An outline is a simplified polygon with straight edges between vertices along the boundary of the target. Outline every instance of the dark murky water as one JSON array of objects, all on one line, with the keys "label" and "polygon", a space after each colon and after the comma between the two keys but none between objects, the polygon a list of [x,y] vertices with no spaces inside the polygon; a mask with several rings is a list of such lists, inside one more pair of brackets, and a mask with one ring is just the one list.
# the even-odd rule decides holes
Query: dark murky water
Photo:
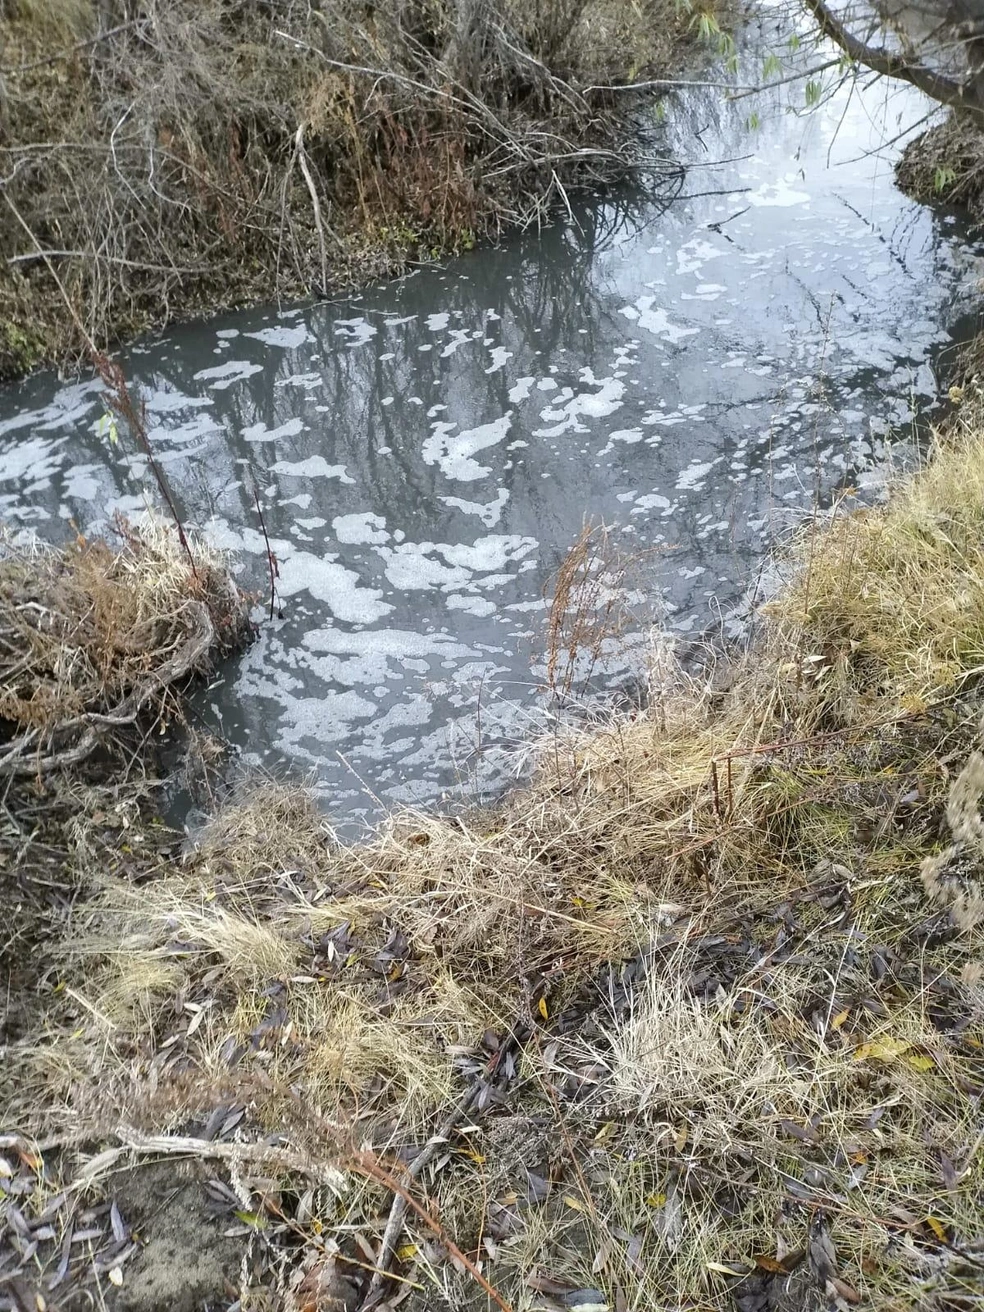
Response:
[{"label": "dark murky water", "polygon": [[[494,790],[517,768],[513,745],[545,721],[537,661],[543,645],[543,587],[588,516],[616,525],[624,548],[653,548],[644,591],[630,599],[639,622],[596,681],[608,687],[639,669],[654,607],[670,635],[737,631],[767,545],[806,507],[844,483],[878,479],[894,439],[935,396],[930,360],[974,292],[984,258],[956,229],[895,192],[886,142],[924,116],[928,105],[911,91],[846,86],[810,115],[799,115],[801,83],[727,106],[716,91],[695,91],[669,107],[676,153],[695,161],[680,198],[667,211],[642,183],[631,195],[579,206],[570,222],[339,303],[293,311],[243,314],[179,330],[129,352],[128,369],[145,394],[154,442],[188,517],[241,556],[245,582],[263,590],[267,563],[248,476],[254,470],[281,574],[285,619],[265,624],[256,646],[214,681],[200,709],[253,763],[314,773],[330,812],[347,820],[399,802],[432,800],[460,781]],[[143,507],[144,462],[110,447],[99,433],[100,387],[42,376],[0,393],[0,516],[53,537],[71,516],[84,528]],[[768,24],[750,39],[749,74],[785,37]],[[754,105],[762,126],[745,126]]]}]

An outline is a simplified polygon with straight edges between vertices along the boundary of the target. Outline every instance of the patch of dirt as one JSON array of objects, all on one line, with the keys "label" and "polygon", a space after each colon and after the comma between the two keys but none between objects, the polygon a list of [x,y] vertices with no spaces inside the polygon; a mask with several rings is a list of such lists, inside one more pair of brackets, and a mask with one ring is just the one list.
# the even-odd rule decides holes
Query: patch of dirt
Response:
[{"label": "patch of dirt", "polygon": [[113,1192],[121,1215],[141,1241],[140,1251],[125,1265],[123,1285],[117,1289],[104,1282],[105,1305],[114,1312],[194,1312],[227,1307],[237,1296],[245,1240],[241,1237],[229,1238],[223,1233],[230,1223],[227,1215],[217,1216],[204,1187],[204,1177],[200,1169],[191,1164],[162,1162],[133,1167],[122,1176]]}]

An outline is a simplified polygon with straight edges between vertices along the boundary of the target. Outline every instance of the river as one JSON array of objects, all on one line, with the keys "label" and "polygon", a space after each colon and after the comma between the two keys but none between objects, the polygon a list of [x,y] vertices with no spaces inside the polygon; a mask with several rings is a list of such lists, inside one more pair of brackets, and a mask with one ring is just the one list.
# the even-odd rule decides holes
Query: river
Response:
[{"label": "river", "polygon": [[[875,487],[937,395],[932,364],[976,294],[984,257],[954,219],[908,202],[892,185],[898,139],[930,109],[916,92],[875,81],[824,87],[820,105],[806,113],[802,81],[728,103],[716,87],[676,92],[652,138],[691,166],[674,201],[645,176],[618,196],[582,201],[551,227],[334,303],[244,312],[177,329],[129,349],[123,361],[146,402],[151,439],[188,519],[238,555],[243,583],[264,592],[268,560],[251,493],[254,477],[280,569],[281,618],[263,619],[258,642],[219,671],[196,703],[196,717],[233,744],[244,766],[311,779],[332,819],[350,829],[399,804],[433,802],[460,792],[494,794],[524,768],[529,740],[555,713],[543,691],[544,590],[587,518],[612,526],[614,543],[638,557],[624,602],[629,621],[586,691],[603,697],[641,677],[655,624],[668,641],[742,634],[769,548],[812,506],[846,485]],[[62,537],[73,523],[90,533],[117,512],[140,514],[148,480],[142,457],[106,442],[100,384],[43,373],[0,392],[0,514],[12,527]],[[739,82],[757,79],[769,50],[790,61],[788,21],[766,13],[745,33]]]}]

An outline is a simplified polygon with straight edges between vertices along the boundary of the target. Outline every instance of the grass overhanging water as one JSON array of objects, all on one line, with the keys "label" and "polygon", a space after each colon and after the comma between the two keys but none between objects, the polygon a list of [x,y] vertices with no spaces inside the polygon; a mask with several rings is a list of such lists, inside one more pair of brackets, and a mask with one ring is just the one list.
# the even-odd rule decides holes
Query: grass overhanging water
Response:
[{"label": "grass overhanging water", "polygon": [[[572,1307],[971,1307],[981,1298],[984,850],[981,673],[984,662],[984,420],[972,390],[923,467],[872,508],[832,511],[794,543],[790,580],[768,606],[758,646],[711,679],[661,667],[646,710],[560,734],[543,747],[535,780],[495,809],[453,819],[419,811],[396,815],[368,843],[342,845],[303,789],[261,780],[234,794],[189,846],[153,821],[154,790],[71,770],[8,776],[4,833],[8,935],[18,996],[0,1081],[13,1132],[4,1141],[4,1202],[15,1255],[42,1233],[21,1271],[51,1273],[73,1211],[111,1198],[120,1168],[153,1156],[192,1155],[228,1184],[224,1215],[245,1254],[237,1294],[241,1306],[349,1304],[403,1292],[408,1306]],[[119,610],[93,606],[91,569],[124,570],[107,548],[76,544],[57,556],[9,549],[0,563],[7,618],[0,706],[44,706],[50,743],[52,697],[86,698],[90,670],[116,678],[134,643],[102,644],[90,629]],[[45,671],[13,622],[32,567],[56,579],[63,657],[44,648]],[[129,601],[143,617],[142,591],[188,567],[175,547],[166,571],[129,571]],[[177,693],[140,709],[142,732],[178,711]],[[68,1268],[81,1289],[104,1266],[81,1246]],[[166,553],[167,536],[131,536],[122,551]],[[159,629],[164,659],[176,636]]]}]

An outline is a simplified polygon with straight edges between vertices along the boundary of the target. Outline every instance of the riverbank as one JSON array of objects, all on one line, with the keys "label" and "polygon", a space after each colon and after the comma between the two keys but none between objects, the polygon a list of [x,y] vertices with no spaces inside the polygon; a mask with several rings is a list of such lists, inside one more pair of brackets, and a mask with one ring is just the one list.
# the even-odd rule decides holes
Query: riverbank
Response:
[{"label": "riverbank", "polygon": [[0,19],[5,58],[0,164],[6,179],[0,217],[0,379],[73,356],[176,320],[258,303],[332,294],[493,239],[508,228],[535,224],[577,190],[603,187],[643,168],[671,186],[681,178],[676,161],[643,157],[632,125],[640,97],[618,89],[621,84],[671,77],[700,43],[717,55],[732,47],[719,28],[717,0],[650,0],[640,5],[584,0],[528,6],[442,3],[409,11],[393,3],[323,7],[202,4],[152,5],[134,19],[125,8],[72,0],[43,5],[17,0]]},{"label": "riverbank", "polygon": [[494,811],[451,820],[420,812],[397,816],[368,844],[341,845],[302,790],[261,783],[229,799],[189,847],[154,821],[155,787],[86,786],[63,774],[47,826],[25,805],[9,806],[4,843],[22,890],[57,890],[44,948],[31,953],[29,1005],[3,1061],[3,1097],[17,1134],[5,1140],[6,1274],[50,1299],[99,1285],[108,1307],[185,1307],[224,1297],[247,1306],[364,1306],[387,1290],[413,1307],[733,1306],[948,1307],[980,1290],[982,967],[980,672],[984,662],[984,433],[979,398],[970,392],[924,468],[875,509],[834,508],[801,540],[754,657],[701,682],[662,670],[648,710],[549,742],[534,782]]}]

